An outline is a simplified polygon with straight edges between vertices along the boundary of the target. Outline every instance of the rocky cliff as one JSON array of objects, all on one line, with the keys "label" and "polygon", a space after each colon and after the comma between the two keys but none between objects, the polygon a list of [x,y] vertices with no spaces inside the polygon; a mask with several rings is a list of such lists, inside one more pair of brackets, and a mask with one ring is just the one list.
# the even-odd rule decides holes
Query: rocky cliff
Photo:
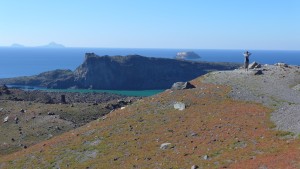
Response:
[{"label": "rocky cliff", "polygon": [[45,81],[36,81],[37,78],[41,79],[41,75],[32,77],[30,81],[26,79],[11,79],[5,82],[9,84],[20,84],[44,86],[51,88],[82,88],[116,90],[136,90],[159,89],[164,89],[169,88],[174,82],[181,81],[188,81],[211,71],[218,70],[228,70],[237,68],[240,65],[231,63],[220,63],[198,62],[194,62],[170,59],[144,57],[139,55],[119,56],[98,56],[93,53],[87,53],[83,64],[78,67],[74,72],[64,71],[60,71],[56,78],[52,76]]}]

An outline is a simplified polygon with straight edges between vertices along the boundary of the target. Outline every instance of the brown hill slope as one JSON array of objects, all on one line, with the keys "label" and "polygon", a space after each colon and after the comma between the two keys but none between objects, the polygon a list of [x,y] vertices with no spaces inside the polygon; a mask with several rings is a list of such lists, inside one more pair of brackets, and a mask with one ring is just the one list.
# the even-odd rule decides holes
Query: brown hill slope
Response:
[{"label": "brown hill slope", "polygon": [[[290,132],[274,131],[274,125],[270,120],[270,109],[256,103],[234,100],[229,97],[230,87],[203,83],[201,78],[191,81],[197,88],[187,90],[177,91],[168,90],[161,94],[138,101],[124,109],[115,111],[103,118],[90,123],[82,127],[16,153],[1,157],[0,162],[0,168],[85,168],[190,168],[193,164],[202,168],[257,168],[261,167],[268,168],[300,168],[300,141],[290,136]],[[175,110],[173,106],[175,102],[184,102],[187,106],[184,111]],[[171,143],[165,150],[159,147],[164,143]]]},{"label": "brown hill slope", "polygon": [[[35,91],[25,91],[17,89],[4,89],[1,85],[0,87],[0,156],[18,151],[63,133],[79,127],[107,114],[115,107],[120,107],[130,103],[129,100],[133,102],[139,98],[123,96],[106,93],[83,93],[57,92]],[[65,95],[66,101],[65,103],[61,104],[61,95]],[[3,120],[7,118],[5,123]]]}]

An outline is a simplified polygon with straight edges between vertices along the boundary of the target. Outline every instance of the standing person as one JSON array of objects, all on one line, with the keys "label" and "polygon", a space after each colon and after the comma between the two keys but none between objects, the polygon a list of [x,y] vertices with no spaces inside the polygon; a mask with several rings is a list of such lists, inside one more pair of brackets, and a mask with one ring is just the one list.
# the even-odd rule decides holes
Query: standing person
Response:
[{"label": "standing person", "polygon": [[244,62],[244,66],[245,70],[249,71],[248,70],[249,62],[249,56],[252,54],[248,51],[244,52],[243,54],[245,58]]}]

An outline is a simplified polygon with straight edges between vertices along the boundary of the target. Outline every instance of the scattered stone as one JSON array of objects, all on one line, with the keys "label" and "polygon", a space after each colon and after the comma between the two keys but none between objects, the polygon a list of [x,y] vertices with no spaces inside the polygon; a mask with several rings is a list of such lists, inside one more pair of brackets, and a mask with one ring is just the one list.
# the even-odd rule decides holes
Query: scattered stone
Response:
[{"label": "scattered stone", "polygon": [[4,118],[3,123],[4,123],[8,122],[9,116],[8,116]]},{"label": "scattered stone", "polygon": [[19,118],[17,117],[15,117],[14,120],[17,125],[19,121]]},{"label": "scattered stone", "polygon": [[160,145],[160,149],[165,150],[171,148],[171,143],[164,143]]},{"label": "scattered stone", "polygon": [[4,110],[4,108],[0,108],[0,112]]},{"label": "scattered stone", "polygon": [[20,113],[25,113],[27,111],[23,109],[22,110],[21,108]]},{"label": "scattered stone", "polygon": [[121,110],[125,109],[125,107],[121,107]]},{"label": "scattered stone", "polygon": [[193,169],[197,169],[200,168],[196,165],[194,165],[190,168]]},{"label": "scattered stone", "polygon": [[287,67],[289,66],[285,63],[281,62],[277,63],[276,62],[275,66],[283,67]]},{"label": "scattered stone", "polygon": [[193,132],[192,131],[191,136],[195,137],[199,135],[198,134]]},{"label": "scattered stone", "polygon": [[204,160],[208,160],[209,158],[209,156],[208,155],[204,155],[203,158]]},{"label": "scattered stone", "polygon": [[261,64],[258,63],[254,61],[254,62],[249,65],[249,69],[261,68]]},{"label": "scattered stone", "polygon": [[178,90],[191,89],[196,87],[189,82],[177,82],[173,84],[171,88],[173,90]]},{"label": "scattered stone", "polygon": [[180,102],[175,102],[174,105],[174,109],[180,110],[181,111],[185,109],[186,107],[184,103]]},{"label": "scattered stone", "polygon": [[56,126],[55,128],[56,130],[60,130],[62,129],[58,126]]},{"label": "scattered stone", "polygon": [[262,70],[259,70],[255,72],[254,75],[262,75],[263,74]]},{"label": "scattered stone", "polygon": [[46,113],[49,115],[55,115],[55,113],[51,112]]}]

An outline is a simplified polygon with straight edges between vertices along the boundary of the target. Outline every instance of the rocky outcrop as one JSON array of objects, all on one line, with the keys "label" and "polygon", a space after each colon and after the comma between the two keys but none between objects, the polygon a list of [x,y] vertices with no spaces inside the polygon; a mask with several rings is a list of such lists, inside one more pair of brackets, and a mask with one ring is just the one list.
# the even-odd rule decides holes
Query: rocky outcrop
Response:
[{"label": "rocky outcrop", "polygon": [[177,82],[173,84],[171,88],[173,90],[178,90],[191,89],[196,87],[189,82]]},{"label": "rocky outcrop", "polygon": [[211,71],[218,70],[229,70],[237,68],[239,64],[226,63],[195,62],[171,59],[142,57],[138,55],[120,56],[98,56],[93,53],[87,53],[83,64],[81,65],[73,72],[69,70],[58,70],[42,73],[36,76],[15,78],[11,79],[0,80],[0,83],[24,85],[41,86],[49,88],[59,88],[63,89],[70,88],[94,89],[117,90],[137,90],[160,89],[168,89],[174,82],[183,81],[188,81]]},{"label": "rocky outcrop", "polygon": [[287,67],[289,66],[285,63],[279,62],[280,63],[276,63],[275,66],[283,67]]}]

